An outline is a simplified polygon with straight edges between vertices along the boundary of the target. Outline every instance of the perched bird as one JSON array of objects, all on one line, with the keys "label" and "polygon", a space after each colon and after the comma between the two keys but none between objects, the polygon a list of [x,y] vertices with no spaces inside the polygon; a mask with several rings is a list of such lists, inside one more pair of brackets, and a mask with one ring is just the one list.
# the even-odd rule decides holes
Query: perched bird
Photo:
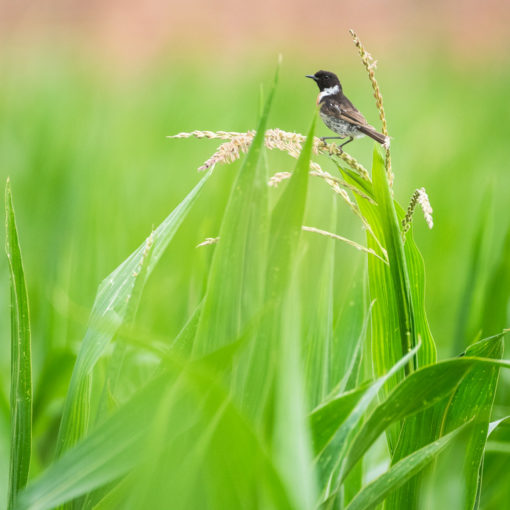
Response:
[{"label": "perched bird", "polygon": [[313,79],[318,85],[320,92],[317,98],[317,103],[320,107],[319,113],[323,121],[327,127],[339,135],[335,137],[323,137],[322,140],[344,138],[348,137],[349,139],[338,147],[342,147],[354,139],[367,135],[388,149],[390,141],[388,137],[376,131],[374,127],[368,124],[365,118],[343,93],[341,84],[337,76],[331,72],[321,70],[312,75],[306,75],[306,77]]}]

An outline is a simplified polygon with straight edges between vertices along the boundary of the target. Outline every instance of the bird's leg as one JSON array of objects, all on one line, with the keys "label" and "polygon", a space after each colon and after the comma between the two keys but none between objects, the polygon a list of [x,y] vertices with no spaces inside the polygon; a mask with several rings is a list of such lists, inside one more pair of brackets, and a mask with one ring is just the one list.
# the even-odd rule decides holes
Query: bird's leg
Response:
[{"label": "bird's leg", "polygon": [[349,139],[345,142],[343,144],[339,145],[339,148],[343,151],[342,147],[349,143],[353,141],[354,138],[351,136],[349,136]]},{"label": "bird's leg", "polygon": [[344,136],[336,136],[334,137],[321,137],[320,140],[324,142],[327,140],[332,139],[343,139],[346,137]]}]

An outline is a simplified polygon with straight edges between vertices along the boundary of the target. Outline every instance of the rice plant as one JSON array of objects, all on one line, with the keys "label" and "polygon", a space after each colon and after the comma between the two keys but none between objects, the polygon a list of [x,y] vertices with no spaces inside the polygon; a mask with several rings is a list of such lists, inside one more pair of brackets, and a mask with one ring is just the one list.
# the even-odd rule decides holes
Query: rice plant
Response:
[{"label": "rice plant", "polygon": [[[432,210],[426,191],[419,187],[406,210],[393,199],[399,171],[391,167],[391,149],[374,149],[370,171],[346,152],[315,137],[315,111],[307,136],[267,127],[278,78],[276,73],[256,129],[245,133],[197,131],[172,136],[218,139],[223,143],[200,168],[207,173],[157,228],[100,284],[72,371],[52,447],[53,456],[30,477],[32,408],[31,343],[28,299],[10,185],[6,187],[6,245],[11,277],[11,436],[8,509],[92,508],[216,509],[409,509],[444,508],[443,474],[451,471],[448,508],[477,509],[484,497],[483,460],[493,449],[508,448],[508,418],[493,419],[493,407],[500,369],[510,368],[510,362],[503,359],[503,340],[510,286],[500,289],[478,329],[483,333],[499,327],[499,334],[474,340],[464,352],[439,362],[426,314],[424,262],[412,235],[416,206],[421,205],[428,227],[433,227]],[[196,248],[212,252],[203,293],[177,335],[165,342],[145,338],[136,327],[136,314],[144,299],[144,286],[166,251],[174,248],[175,236],[220,166],[242,158],[218,229]],[[347,292],[349,298],[336,318],[334,276],[343,269],[336,266],[334,254],[339,242],[364,254],[367,263]],[[331,190],[331,217],[328,225],[305,225],[304,221],[310,175],[319,179]],[[366,232],[366,246],[336,232],[336,207],[344,206]],[[351,33],[372,85],[385,136],[389,134],[374,62],[355,34]],[[268,150],[281,150],[297,160],[292,172],[272,171]],[[509,278],[508,244],[492,278],[496,284]],[[304,241],[319,249],[312,283],[306,280],[311,267]],[[323,170],[323,161],[336,166],[337,176]]]}]

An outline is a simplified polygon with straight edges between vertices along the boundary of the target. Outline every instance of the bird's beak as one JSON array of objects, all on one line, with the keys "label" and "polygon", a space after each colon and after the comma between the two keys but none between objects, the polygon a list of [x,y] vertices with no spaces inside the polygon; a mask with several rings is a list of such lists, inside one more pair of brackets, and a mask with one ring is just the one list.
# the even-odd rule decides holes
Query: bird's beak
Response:
[{"label": "bird's beak", "polygon": [[310,78],[317,82],[317,79],[315,75],[305,75],[305,77]]}]

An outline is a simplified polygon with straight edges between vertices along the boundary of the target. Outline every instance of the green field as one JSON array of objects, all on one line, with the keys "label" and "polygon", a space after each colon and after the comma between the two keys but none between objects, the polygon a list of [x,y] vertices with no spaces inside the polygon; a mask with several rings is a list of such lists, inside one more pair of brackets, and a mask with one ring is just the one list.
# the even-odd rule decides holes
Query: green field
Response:
[{"label": "green field", "polygon": [[[471,344],[509,328],[510,278],[510,143],[510,68],[497,63],[466,64],[436,55],[380,63],[377,75],[384,97],[392,146],[395,199],[405,210],[414,189],[425,186],[434,210],[434,229],[428,230],[420,210],[416,211],[406,247],[414,240],[423,257],[426,283],[409,270],[421,344],[415,364],[439,369],[422,377],[407,359],[393,377],[381,382],[378,408],[373,377],[382,376],[401,358],[399,336],[391,325],[401,303],[380,277],[392,273],[347,244],[299,230],[301,224],[334,232],[365,245],[367,236],[360,221],[321,179],[297,177],[274,188],[257,186],[276,172],[295,171],[296,160],[273,150],[214,169],[173,237],[169,232],[150,241],[135,261],[161,259],[143,287],[152,263],[138,263],[117,278],[135,282],[129,292],[119,291],[118,311],[109,316],[108,303],[96,302],[105,317],[89,319],[100,282],[136,250],[204,177],[195,170],[218,148],[218,140],[169,139],[165,136],[192,130],[241,131],[256,129],[271,88],[276,58],[233,67],[196,60],[160,62],[137,73],[115,72],[61,55],[53,59],[0,58],[0,176],[3,183],[10,178],[30,310],[33,393],[32,442],[29,485],[17,508],[189,508],[313,508],[316,501],[337,509],[388,467],[389,455],[420,472],[421,490],[410,482],[401,487],[382,477],[367,489],[384,496],[383,486],[392,490],[386,508],[473,508],[479,463],[485,447],[485,470],[480,509],[498,509],[508,496],[508,430],[501,424],[487,444],[478,442],[489,424],[510,414],[510,372],[502,368],[494,405],[491,409],[499,369],[488,362],[434,364],[433,341],[440,361],[458,355]],[[307,134],[314,114],[315,86],[303,77],[318,70],[313,62],[284,59],[266,126]],[[0,404],[0,505],[7,500],[9,473],[10,290],[7,257],[0,258],[1,295]],[[361,63],[350,55],[346,65],[337,65],[346,93],[373,124],[379,125],[370,85]],[[83,341],[114,331],[94,360],[75,362]],[[501,339],[472,345],[471,357],[505,359]],[[366,168],[372,168],[373,141],[362,139],[347,148]],[[348,508],[373,508],[381,502],[361,492]],[[394,420],[376,443],[366,423]],[[323,169],[340,179],[341,174],[330,157],[313,156]],[[437,452],[422,450],[434,439],[432,423],[443,420]],[[403,415],[401,405],[416,396],[416,409]],[[206,238],[221,235],[219,244],[195,248]],[[384,216],[381,232],[393,233],[390,216]],[[326,414],[307,416],[322,401]],[[67,425],[60,425],[64,404],[69,410]],[[318,122],[315,135],[324,137],[328,130]],[[396,445],[400,426],[408,443]],[[403,483],[410,479],[401,471],[391,474]],[[399,381],[402,395],[387,397]],[[385,196],[374,180],[376,202]],[[424,289],[424,308],[415,302]],[[370,312],[370,300],[375,298],[378,311]],[[172,240],[164,253],[159,250],[167,238]],[[339,474],[336,458],[346,459]],[[433,336],[427,336],[424,310]],[[450,398],[448,411],[437,410]],[[429,466],[439,457],[435,475]],[[343,475],[342,490],[333,490]]]}]

